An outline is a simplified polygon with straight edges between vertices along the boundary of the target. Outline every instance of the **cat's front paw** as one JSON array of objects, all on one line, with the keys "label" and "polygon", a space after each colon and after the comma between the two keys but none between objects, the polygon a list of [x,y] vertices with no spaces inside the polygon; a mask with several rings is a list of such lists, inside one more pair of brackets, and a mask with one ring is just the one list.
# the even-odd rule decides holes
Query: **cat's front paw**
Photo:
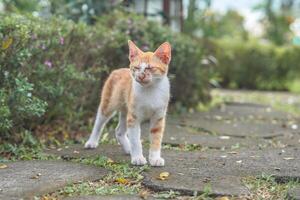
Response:
[{"label": "cat's front paw", "polygon": [[149,162],[151,166],[164,166],[165,164],[165,160],[164,159],[160,157],[155,157],[157,158],[149,158]]},{"label": "cat's front paw", "polygon": [[147,164],[147,161],[144,156],[137,156],[139,157],[135,157],[131,158],[131,164],[134,165],[143,165]]},{"label": "cat's front paw", "polygon": [[99,143],[95,141],[91,141],[89,140],[85,143],[84,147],[87,149],[92,149],[97,148],[98,144]]}]

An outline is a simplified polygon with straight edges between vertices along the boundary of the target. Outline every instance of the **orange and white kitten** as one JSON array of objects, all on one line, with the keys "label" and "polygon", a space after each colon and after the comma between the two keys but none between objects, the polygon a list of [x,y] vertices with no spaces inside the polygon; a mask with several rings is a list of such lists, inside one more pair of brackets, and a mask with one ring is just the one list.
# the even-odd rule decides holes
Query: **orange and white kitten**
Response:
[{"label": "orange and white kitten", "polygon": [[98,144],[104,126],[112,116],[115,111],[119,111],[119,122],[115,132],[117,140],[122,146],[125,152],[131,155],[131,163],[134,165],[143,165],[148,162],[143,155],[141,139],[140,138],[141,132],[140,123],[145,120],[150,120],[150,139],[149,162],[151,166],[164,166],[165,162],[161,155],[161,145],[165,124],[166,113],[170,96],[170,88],[169,81],[167,76],[168,68],[171,58],[171,45],[167,42],[163,43],[155,52],[142,52],[132,41],[128,41],[129,49],[130,68],[123,68],[113,71],[108,78],[105,83],[102,91],[102,95],[95,122],[92,133],[85,145],[85,148],[96,148]]}]

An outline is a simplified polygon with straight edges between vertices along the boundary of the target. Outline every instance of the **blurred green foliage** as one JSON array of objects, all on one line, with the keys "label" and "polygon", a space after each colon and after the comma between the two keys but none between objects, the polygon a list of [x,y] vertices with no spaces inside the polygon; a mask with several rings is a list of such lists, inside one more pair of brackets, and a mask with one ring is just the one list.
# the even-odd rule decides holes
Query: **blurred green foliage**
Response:
[{"label": "blurred green foliage", "polygon": [[273,44],[262,44],[255,40],[251,40],[247,42],[237,40],[233,41],[228,39],[215,40],[215,48],[213,53],[216,57],[218,61],[218,65],[216,68],[217,76],[220,77],[220,83],[223,87],[230,88],[258,89],[267,90],[287,90],[291,84],[299,78],[297,74],[300,74],[300,57],[298,56],[300,52],[300,47],[293,46],[279,47]]},{"label": "blurred green foliage", "polygon": [[277,1],[273,0],[264,0],[256,6],[255,6],[254,10],[258,10],[263,12],[264,16],[262,22],[266,30],[264,37],[277,45],[281,45],[289,43],[291,39],[292,33],[290,29],[290,25],[295,19],[295,12],[297,5],[299,8],[299,0],[281,0]]},{"label": "blurred green foliage", "polygon": [[239,39],[248,39],[248,33],[244,27],[244,18],[237,11],[233,10],[228,10],[224,15],[214,11],[210,8],[211,4],[211,1],[205,1],[205,5],[202,9],[197,7],[197,2],[199,2],[195,0],[191,0],[188,9],[188,15],[184,22],[183,31],[185,34],[190,35],[195,37],[208,38],[220,38],[229,37]]},{"label": "blurred green foliage", "polygon": [[39,4],[40,1],[38,0],[2,0],[2,2],[0,2],[4,4],[5,11],[8,12],[14,12],[25,13],[32,12],[36,11],[40,9]]},{"label": "blurred green foliage", "polygon": [[8,13],[13,12],[42,17],[43,18],[48,18],[54,15],[63,17],[67,19],[70,19],[76,22],[84,22],[88,24],[94,24],[99,16],[107,13],[112,10],[116,8],[120,8],[124,3],[120,0],[107,0],[103,1],[95,0],[42,0],[3,0],[4,10]]}]

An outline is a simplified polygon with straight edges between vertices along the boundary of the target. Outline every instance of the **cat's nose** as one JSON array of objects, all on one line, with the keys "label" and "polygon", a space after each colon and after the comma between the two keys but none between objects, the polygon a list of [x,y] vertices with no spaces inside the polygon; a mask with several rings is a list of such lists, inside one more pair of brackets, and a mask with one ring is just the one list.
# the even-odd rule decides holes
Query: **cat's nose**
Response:
[{"label": "cat's nose", "polygon": [[145,79],[146,75],[144,74],[142,74],[137,77],[141,80]]}]

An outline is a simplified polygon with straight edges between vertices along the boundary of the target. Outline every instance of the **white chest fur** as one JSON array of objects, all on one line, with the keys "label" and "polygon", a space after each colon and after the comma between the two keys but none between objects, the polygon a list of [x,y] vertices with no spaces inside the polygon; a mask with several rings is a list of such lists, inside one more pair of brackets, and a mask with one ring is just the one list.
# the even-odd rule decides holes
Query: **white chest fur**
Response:
[{"label": "white chest fur", "polygon": [[152,85],[150,86],[141,86],[138,82],[134,81],[133,82],[133,86],[134,98],[135,106],[138,118],[141,120],[147,120],[155,116],[159,118],[160,117],[164,116],[166,112],[169,100],[170,94],[170,85],[167,76],[166,76]]}]

